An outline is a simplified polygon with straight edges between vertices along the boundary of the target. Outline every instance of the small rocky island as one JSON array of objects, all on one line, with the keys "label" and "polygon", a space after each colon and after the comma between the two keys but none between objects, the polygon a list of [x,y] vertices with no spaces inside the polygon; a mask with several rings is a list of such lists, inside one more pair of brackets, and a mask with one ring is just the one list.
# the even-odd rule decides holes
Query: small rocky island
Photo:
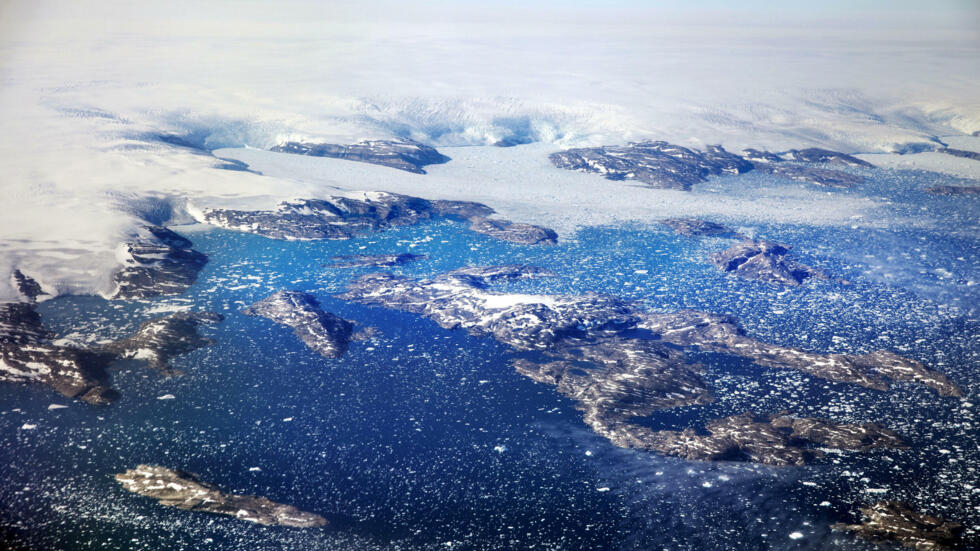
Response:
[{"label": "small rocky island", "polygon": [[964,543],[960,537],[965,528],[960,524],[917,512],[904,503],[896,501],[883,501],[859,509],[864,519],[859,524],[849,524],[839,523],[832,527],[837,530],[852,532],[862,538],[875,543],[896,543],[911,549],[939,551],[950,551],[963,548]]},{"label": "small rocky island", "polygon": [[363,254],[339,256],[333,257],[331,263],[325,267],[336,268],[381,267],[390,267],[403,265],[428,258],[427,255],[420,255],[408,253],[367,255]]},{"label": "small rocky island", "polygon": [[857,167],[872,168],[875,166],[870,163],[848,154],[820,148],[807,148],[802,150],[792,149],[779,155],[782,159],[810,163],[817,163],[834,164]]},{"label": "small rocky island", "polygon": [[670,228],[676,233],[688,237],[724,237],[745,238],[741,234],[726,226],[714,222],[693,218],[673,218],[661,220],[661,224]]},{"label": "small rocky island", "polygon": [[354,323],[321,309],[315,297],[309,294],[297,291],[280,291],[242,310],[243,314],[264,317],[278,323],[292,328],[295,335],[311,349],[327,358],[339,358],[345,354],[351,341],[355,338]]},{"label": "small rocky island", "polygon": [[273,211],[255,210],[206,209],[201,212],[199,221],[218,227],[251,233],[277,239],[303,240],[318,239],[349,239],[359,235],[392,227],[415,224],[441,216],[465,220],[470,223],[470,229],[497,239],[527,245],[557,243],[557,233],[547,228],[488,217],[495,213],[490,207],[479,203],[460,201],[426,200],[420,198],[384,192],[353,192],[346,195],[331,196],[325,199],[306,199],[282,203]]},{"label": "small rocky island", "polygon": [[162,505],[190,511],[197,511],[231,516],[241,520],[259,524],[303,528],[321,527],[329,523],[322,516],[302,511],[295,507],[274,502],[264,497],[226,493],[215,485],[202,481],[196,475],[159,466],[141,465],[115,475],[115,479],[128,491],[157,500]]},{"label": "small rocky island", "polygon": [[506,265],[482,266],[469,266],[456,269],[437,276],[437,279],[456,281],[474,287],[486,287],[494,282],[558,277],[555,273],[550,270],[536,266],[517,264],[504,264]]},{"label": "small rocky island", "polygon": [[164,295],[181,294],[194,283],[200,271],[208,261],[207,256],[191,248],[192,244],[189,240],[162,226],[143,226],[133,240],[125,244],[125,258],[123,267],[112,276],[117,289],[110,296],[115,299],[141,299]]},{"label": "small rocky island", "polygon": [[170,359],[182,355],[203,347],[212,345],[215,341],[201,336],[196,329],[203,324],[214,324],[225,320],[222,315],[212,312],[178,312],[167,316],[150,320],[141,324],[136,333],[129,337],[103,346],[103,350],[112,354],[117,358],[146,361],[150,368],[158,370],[165,374],[176,374],[170,367]]},{"label": "small rocky island", "polygon": [[786,257],[791,247],[776,242],[765,240],[744,240],[723,251],[711,254],[710,262],[722,270],[744,278],[791,286],[798,286],[808,279],[827,279],[823,271],[792,261]]},{"label": "small rocky island", "polygon": [[957,196],[980,196],[980,186],[947,186],[935,186],[925,189],[926,192],[936,195]]},{"label": "small rocky island", "polygon": [[[962,391],[945,377],[912,360],[884,351],[863,355],[826,355],[769,344],[746,336],[731,317],[696,312],[656,313],[609,295],[538,295],[493,292],[485,287],[493,280],[450,273],[427,280],[417,280],[390,274],[371,274],[358,279],[338,298],[421,314],[448,329],[465,329],[473,335],[487,335],[515,349],[513,364],[518,372],[538,382],[555,386],[560,393],[576,400],[588,425],[615,444],[710,460],[739,458],[776,464],[801,464],[819,456],[812,445],[835,445],[851,449],[901,445],[897,435],[874,425],[845,425],[823,420],[790,418],[784,415],[763,422],[751,416],[732,418],[711,424],[717,433],[706,437],[689,432],[653,431],[632,421],[662,409],[708,403],[714,400],[698,366],[687,361],[683,348],[745,357],[768,368],[794,369],[828,380],[852,383],[880,390],[889,389],[890,380],[920,382],[945,395],[962,395]],[[496,279],[522,277],[525,267],[516,265],[486,268]]]},{"label": "small rocky island", "polygon": [[846,188],[862,183],[864,177],[837,170],[808,166],[802,163],[834,164],[852,167],[871,167],[871,164],[847,154],[816,148],[793,150],[780,154],[753,149],[745,149],[742,156],[729,152],[719,145],[708,145],[704,152],[660,141],[632,142],[624,146],[609,146],[571,149],[550,154],[550,159],[555,167],[601,174],[610,180],[634,180],[654,188],[690,191],[693,185],[705,182],[709,176],[743,173],[756,170],[781,177],[827,187]]},{"label": "small rocky island", "polygon": [[419,174],[425,174],[424,166],[449,162],[450,158],[440,153],[434,148],[414,141],[369,140],[347,145],[318,143],[288,142],[272,147],[270,151],[312,156],[342,159],[380,165]]}]

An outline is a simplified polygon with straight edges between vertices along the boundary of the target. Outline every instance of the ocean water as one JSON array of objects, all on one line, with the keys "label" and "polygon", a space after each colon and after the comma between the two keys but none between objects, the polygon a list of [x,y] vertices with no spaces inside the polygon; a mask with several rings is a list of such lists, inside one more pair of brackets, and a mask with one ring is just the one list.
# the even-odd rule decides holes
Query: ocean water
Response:
[{"label": "ocean water", "polygon": [[[967,525],[972,543],[980,532],[980,433],[977,416],[980,357],[980,208],[975,198],[933,197],[920,192],[939,176],[880,170],[861,189],[828,193],[865,195],[886,204],[887,225],[856,219],[851,227],[730,223],[743,232],[792,244],[795,258],[851,282],[815,281],[799,288],[781,288],[726,276],[704,260],[733,241],[719,238],[688,239],[651,223],[581,229],[554,247],[525,247],[493,241],[447,219],[342,241],[286,242],[198,226],[176,228],[211,258],[196,284],[183,296],[131,303],[65,296],[39,306],[46,324],[64,338],[108,341],[131,333],[141,322],[176,308],[217,310],[228,318],[201,331],[218,342],[173,361],[183,376],[167,378],[134,362],[117,362],[111,373],[122,398],[109,407],[94,407],[60,397],[42,386],[0,385],[0,522],[6,532],[48,548],[73,549],[871,549],[829,526],[852,517],[858,505],[894,498]],[[966,398],[942,398],[924,387],[902,384],[887,393],[811,378],[795,371],[762,369],[750,362],[714,354],[691,354],[704,365],[716,403],[658,413],[642,422],[663,428],[698,427],[709,419],[750,410],[764,414],[784,410],[848,422],[878,422],[907,436],[912,448],[859,454],[830,451],[820,464],[803,468],[776,468],[740,463],[698,463],[616,448],[587,429],[571,401],[513,371],[507,346],[446,329],[412,314],[356,305],[333,298],[352,277],[375,270],[325,268],[332,255],[394,253],[428,254],[430,258],[391,270],[420,278],[462,266],[520,262],[551,268],[560,278],[502,284],[499,289],[554,293],[606,292],[640,301],[653,309],[693,308],[736,315],[750,334],[764,340],[824,352],[863,352],[886,347],[947,373],[966,390]],[[169,509],[122,489],[111,476],[143,462],[192,471],[231,492],[261,495],[328,517],[330,527],[311,530],[257,526],[226,517]],[[343,359],[324,359],[308,349],[283,326],[239,313],[242,308],[282,288],[309,291],[330,311],[380,332],[370,340],[354,342]],[[751,174],[737,179],[746,198],[778,183]]]}]

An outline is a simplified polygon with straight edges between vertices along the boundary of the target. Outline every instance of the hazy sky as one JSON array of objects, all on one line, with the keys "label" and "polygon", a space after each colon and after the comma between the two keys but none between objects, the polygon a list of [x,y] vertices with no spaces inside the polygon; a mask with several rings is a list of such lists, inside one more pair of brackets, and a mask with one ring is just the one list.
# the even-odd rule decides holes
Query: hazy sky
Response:
[{"label": "hazy sky", "polygon": [[263,24],[356,21],[403,21],[407,23],[461,20],[520,22],[521,16],[539,22],[577,20],[586,24],[617,23],[672,20],[687,24],[738,25],[808,25],[817,23],[864,27],[900,27],[918,29],[958,28],[973,31],[973,37],[980,41],[980,3],[976,0],[738,0],[530,0],[436,0],[409,2],[401,0],[348,0],[328,2],[309,0],[262,1],[252,0],[222,0],[203,3],[186,0],[165,2],[58,0],[0,0],[3,36],[22,35],[27,29],[38,29],[57,22],[59,27],[66,24],[78,32],[85,32],[86,26],[95,25],[95,29],[127,22],[126,31],[151,31],[164,23],[197,20],[259,23]]}]

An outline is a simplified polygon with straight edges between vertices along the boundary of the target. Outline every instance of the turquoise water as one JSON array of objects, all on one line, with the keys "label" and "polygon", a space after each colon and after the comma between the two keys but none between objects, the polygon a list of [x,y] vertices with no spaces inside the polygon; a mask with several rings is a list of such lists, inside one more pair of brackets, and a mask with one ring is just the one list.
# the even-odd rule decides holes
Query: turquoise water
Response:
[{"label": "turquoise water", "polygon": [[[705,256],[732,243],[722,238],[689,239],[649,225],[584,229],[555,247],[523,247],[492,241],[448,220],[401,228],[348,241],[284,242],[229,231],[177,228],[211,258],[196,284],[182,297],[128,304],[89,297],[61,297],[40,306],[46,324],[61,335],[119,338],[170,304],[225,313],[226,321],[204,331],[218,343],[175,360],[184,376],[169,379],[129,361],[113,366],[113,384],[123,397],[104,409],[68,401],[42,387],[0,385],[0,497],[3,525],[45,546],[70,549],[819,549],[835,544],[861,549],[848,537],[828,530],[858,505],[891,497],[968,524],[973,538],[980,527],[977,418],[980,251],[976,200],[925,196],[914,190],[931,184],[927,178],[881,171],[861,192],[883,197],[896,223],[883,228],[823,228],[783,225],[743,227],[760,236],[793,244],[796,258],[852,283],[820,281],[789,290],[729,277],[705,262]],[[850,422],[877,421],[909,436],[911,450],[829,455],[819,466],[778,470],[755,465],[693,463],[615,448],[586,429],[572,402],[512,371],[504,345],[444,329],[414,315],[352,304],[333,298],[349,280],[372,269],[325,269],[331,256],[396,252],[427,254],[429,258],[392,271],[422,278],[467,264],[526,263],[552,268],[561,278],[503,284],[501,289],[556,293],[608,292],[643,302],[652,309],[695,308],[738,316],[749,333],[764,340],[820,351],[851,353],[890,348],[948,374],[968,391],[966,399],[944,399],[921,387],[903,384],[885,393],[758,366],[716,354],[696,354],[718,399],[714,404],[662,412],[644,422],[657,427],[697,426],[709,419],[751,409],[761,413],[785,410]],[[120,489],[111,474],[148,462],[195,472],[230,491],[266,496],[328,517],[332,526],[319,531],[255,526],[229,518],[169,509]],[[346,356],[332,361],[312,353],[284,327],[238,313],[241,308],[283,288],[311,291],[328,311],[381,331],[371,340],[354,342]],[[71,405],[68,409],[47,410],[51,403]],[[746,178],[747,187],[766,183]]]}]

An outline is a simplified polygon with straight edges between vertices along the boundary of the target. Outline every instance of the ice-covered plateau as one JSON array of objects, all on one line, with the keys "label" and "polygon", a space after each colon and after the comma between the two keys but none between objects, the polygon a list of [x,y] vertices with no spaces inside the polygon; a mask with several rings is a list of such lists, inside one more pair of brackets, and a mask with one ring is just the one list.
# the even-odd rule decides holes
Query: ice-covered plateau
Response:
[{"label": "ice-covered plateau", "polygon": [[719,145],[709,145],[702,151],[660,141],[631,142],[624,146],[608,146],[570,149],[554,153],[549,157],[556,167],[602,174],[609,180],[634,180],[655,188],[689,190],[696,184],[705,182],[709,176],[725,174],[738,174],[756,170],[782,177],[830,187],[850,187],[864,182],[861,176],[837,170],[787,163],[785,162],[835,164],[854,167],[872,167],[870,163],[847,154],[816,148],[793,150],[780,154],[752,149],[745,150],[742,156],[729,152]]},{"label": "ice-covered plateau", "polygon": [[328,524],[327,520],[319,515],[302,511],[295,507],[274,502],[265,497],[232,494],[223,491],[218,487],[202,480],[194,474],[153,465],[141,465],[115,475],[115,479],[128,491],[144,496],[153,498],[163,505],[190,511],[197,511],[231,516],[237,519],[264,525],[274,525],[301,528],[319,527]]},{"label": "ice-covered plateau", "polygon": [[280,239],[306,240],[313,239],[348,239],[367,232],[376,231],[395,226],[409,225],[441,216],[463,219],[470,223],[470,229],[496,239],[523,244],[553,244],[557,242],[557,234],[548,228],[488,217],[495,212],[489,207],[479,203],[463,201],[430,200],[386,192],[360,192],[321,199],[306,199],[283,202],[274,211],[256,210],[204,209],[197,214],[201,222],[220,227]]},{"label": "ice-covered plateau", "polygon": [[[799,370],[812,376],[886,391],[894,381],[911,381],[928,386],[945,396],[960,396],[963,392],[949,379],[917,362],[885,350],[864,354],[821,354],[762,342],[745,334],[731,317],[692,311],[656,313],[612,296],[591,294],[576,296],[514,294],[487,290],[488,279],[471,280],[481,269],[472,267],[468,278],[449,273],[422,281],[390,274],[368,274],[351,283],[338,298],[421,314],[448,329],[462,328],[475,335],[487,335],[515,349],[514,368],[536,381],[556,386],[559,392],[575,400],[591,428],[617,445],[706,460],[743,459],[776,465],[804,464],[821,454],[811,448],[816,444],[851,449],[901,445],[900,437],[876,425],[850,425],[815,419],[796,419],[784,414],[761,421],[751,414],[713,421],[707,427],[712,436],[700,436],[689,431],[655,431],[630,422],[662,409],[712,402],[713,398],[698,366],[687,361],[683,350],[698,350],[745,357],[764,367]],[[497,277],[518,277],[536,270],[517,265],[484,268]]]}]

